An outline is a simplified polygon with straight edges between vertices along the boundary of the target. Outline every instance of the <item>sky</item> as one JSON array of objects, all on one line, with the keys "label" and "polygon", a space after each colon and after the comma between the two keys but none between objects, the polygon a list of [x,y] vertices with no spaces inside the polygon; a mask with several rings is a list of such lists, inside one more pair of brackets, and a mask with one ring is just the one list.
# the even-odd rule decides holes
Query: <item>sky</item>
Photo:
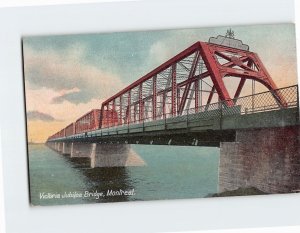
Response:
[{"label": "sky", "polygon": [[162,63],[196,42],[201,41],[207,42],[211,36],[224,35],[229,28],[233,29],[236,38],[241,40],[250,47],[250,51],[258,53],[261,59],[278,87],[290,86],[297,83],[295,31],[293,24],[270,25],[243,26],[172,30],[156,31],[83,34],[73,35],[51,35],[28,37],[23,37],[24,72],[27,118],[28,140],[35,142],[43,142],[51,135],[75,120],[91,109],[101,107],[101,102],[144,75],[148,73]]}]

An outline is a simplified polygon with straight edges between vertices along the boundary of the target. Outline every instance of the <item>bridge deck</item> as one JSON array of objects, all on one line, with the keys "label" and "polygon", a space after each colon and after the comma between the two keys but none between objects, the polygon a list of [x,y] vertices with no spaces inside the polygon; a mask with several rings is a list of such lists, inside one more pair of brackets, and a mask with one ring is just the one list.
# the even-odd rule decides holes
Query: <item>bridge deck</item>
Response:
[{"label": "bridge deck", "polygon": [[109,125],[105,128],[88,131],[86,132],[48,140],[48,142],[63,142],[67,141],[107,143],[152,144],[192,145],[220,146],[220,142],[235,141],[235,134],[236,130],[263,128],[272,128],[296,125],[299,125],[298,90],[297,85],[276,90],[285,98],[286,106],[282,107],[274,97],[270,91],[233,99],[234,106],[230,107],[223,101],[206,105],[196,109],[188,109],[178,116],[174,116],[170,113],[162,114],[155,121],[151,118],[146,118],[141,121],[124,123],[117,125]]},{"label": "bridge deck", "polygon": [[176,117],[153,121],[127,125],[118,126],[96,130],[80,134],[55,139],[51,141],[76,141],[87,142],[110,143],[150,144],[194,145],[217,146],[223,141],[235,141],[235,131],[238,130],[253,128],[269,128],[280,127],[299,124],[299,117],[298,107],[262,112],[250,113],[241,113],[239,106],[225,109],[222,108],[205,112],[194,113]]}]

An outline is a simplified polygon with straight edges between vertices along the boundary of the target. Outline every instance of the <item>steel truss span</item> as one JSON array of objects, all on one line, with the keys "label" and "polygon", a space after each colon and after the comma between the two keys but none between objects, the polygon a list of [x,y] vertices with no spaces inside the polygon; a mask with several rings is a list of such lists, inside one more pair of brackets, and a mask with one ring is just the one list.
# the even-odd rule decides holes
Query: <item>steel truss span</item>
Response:
[{"label": "steel truss span", "polygon": [[[193,108],[197,112],[204,106],[209,105],[212,101],[214,94],[220,101],[224,101],[228,107],[235,106],[234,99],[238,98],[242,92],[246,79],[254,80],[264,85],[268,90],[272,91],[274,97],[282,107],[286,106],[286,102],[283,96],[277,91],[277,87],[259,58],[255,53],[239,49],[203,42],[197,42],[191,46],[130,85],[102,103],[100,121],[100,128],[103,122],[110,122],[109,127],[114,126],[149,121],[178,116],[186,114],[187,110]],[[230,96],[224,82],[224,77],[239,78],[239,84],[235,92],[234,96]],[[114,114],[104,116],[104,111],[108,111]]]},{"label": "steel truss span", "polygon": [[[178,54],[122,90],[102,103],[101,108],[92,110],[81,117],[73,123],[48,138],[50,140],[101,129],[110,128],[118,126],[125,126],[143,123],[181,117],[192,114],[204,113],[216,109],[229,109],[225,111],[234,111],[238,109],[240,114],[255,112],[289,108],[298,104],[297,94],[298,92],[297,86],[278,89],[262,62],[256,53],[246,50],[217,44],[198,41],[188,48]],[[251,97],[240,97],[243,92],[246,80],[251,80],[260,83],[269,90],[263,95],[256,94]],[[238,84],[234,92],[228,90],[225,84],[225,79],[230,79]],[[262,99],[264,95],[268,99]],[[232,96],[228,93],[233,92]]]}]

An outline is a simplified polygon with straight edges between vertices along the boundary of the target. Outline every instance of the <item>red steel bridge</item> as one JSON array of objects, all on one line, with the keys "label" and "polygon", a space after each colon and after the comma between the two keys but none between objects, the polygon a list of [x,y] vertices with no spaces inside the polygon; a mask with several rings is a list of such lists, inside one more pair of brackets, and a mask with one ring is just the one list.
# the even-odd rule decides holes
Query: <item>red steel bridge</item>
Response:
[{"label": "red steel bridge", "polygon": [[[48,138],[47,142],[68,141],[107,143],[126,143],[131,144],[135,143],[181,145],[197,145],[218,146],[221,141],[233,141],[235,137],[235,131],[241,129],[267,127],[279,127],[291,125],[298,125],[298,85],[282,88],[277,87],[260,58],[256,53],[249,51],[249,47],[238,40],[231,37],[218,36],[217,38],[210,38],[209,42],[197,42],[162,64],[147,74],[103,102],[100,109],[93,109],[66,127]],[[255,86],[257,82],[267,90],[260,93],[255,93]]]}]

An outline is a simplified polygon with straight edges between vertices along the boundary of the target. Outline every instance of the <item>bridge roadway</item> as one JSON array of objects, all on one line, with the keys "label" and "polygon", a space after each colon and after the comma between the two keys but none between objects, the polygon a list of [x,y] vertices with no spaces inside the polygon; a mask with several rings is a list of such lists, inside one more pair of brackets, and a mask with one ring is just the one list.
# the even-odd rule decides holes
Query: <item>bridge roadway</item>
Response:
[{"label": "bridge roadway", "polygon": [[251,112],[247,113],[247,110],[242,113],[239,106],[222,108],[190,114],[169,118],[153,121],[111,127],[87,132],[66,137],[59,138],[48,141],[51,142],[84,142],[106,144],[112,143],[127,144],[142,144],[165,145],[207,146],[219,147],[221,142],[234,142],[236,137],[236,132],[239,130],[265,128],[272,128],[299,125],[299,111],[297,106],[286,108],[263,111]]}]

